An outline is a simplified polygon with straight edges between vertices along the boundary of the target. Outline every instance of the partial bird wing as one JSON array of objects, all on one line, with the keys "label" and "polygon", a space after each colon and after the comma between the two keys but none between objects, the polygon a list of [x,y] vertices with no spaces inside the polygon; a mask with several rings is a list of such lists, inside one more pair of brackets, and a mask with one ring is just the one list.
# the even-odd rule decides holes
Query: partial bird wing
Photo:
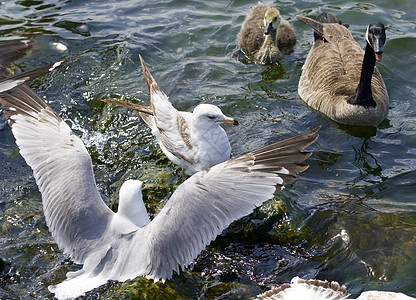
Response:
[{"label": "partial bird wing", "polygon": [[329,94],[339,101],[345,101],[345,97],[348,97],[354,93],[360,78],[362,61],[364,52],[346,27],[337,23],[320,23],[310,18],[297,16],[298,19],[311,26],[318,34],[325,38],[316,40],[307,56],[299,82],[298,92],[301,97],[312,107],[327,113],[331,115],[335,113],[331,109],[338,106],[332,102],[326,101]]},{"label": "partial bird wing", "polygon": [[[27,71],[21,73],[10,77],[6,77],[0,80],[0,93],[10,90],[20,85],[33,80],[44,75],[53,71],[62,65],[63,61],[61,61],[51,64],[40,67]],[[0,70],[1,73],[1,67]]]},{"label": "partial bird wing", "polygon": [[153,115],[153,111],[150,107],[144,106],[130,102],[122,101],[114,99],[102,99],[101,101],[115,105],[128,108],[129,109],[137,110],[138,111],[145,114]]},{"label": "partial bird wing", "polygon": [[301,163],[312,154],[301,151],[317,139],[315,134],[319,127],[291,138],[275,143],[239,157],[217,165],[205,171],[199,172],[192,176],[177,188],[165,206],[149,225],[143,228],[146,232],[147,240],[141,240],[137,243],[146,243],[147,254],[142,258],[148,260],[144,275],[155,280],[163,280],[171,278],[173,271],[178,272],[178,266],[185,267],[213,240],[234,221],[250,213],[268,199],[271,199],[276,191],[280,191],[284,185],[295,180],[296,174],[305,171],[308,166]]},{"label": "partial bird wing", "polygon": [[323,23],[320,22],[316,20],[312,19],[308,17],[302,16],[296,16],[297,19],[312,27],[315,32],[320,36],[323,36],[324,34]]},{"label": "partial bird wing", "polygon": [[361,294],[356,300],[415,300],[416,298],[408,296],[404,294],[399,292],[379,291],[366,291]]},{"label": "partial bird wing", "polygon": [[150,72],[142,57],[139,55],[144,75],[151,99],[151,105],[148,107],[128,102],[121,101],[113,99],[104,99],[101,101],[139,111],[142,119],[152,130],[152,132],[156,137],[166,155],[174,162],[184,167],[188,164],[192,165],[194,162],[192,151],[192,146],[189,135],[189,127],[185,116],[190,113],[177,111],[169,100],[167,96],[159,87]]},{"label": "partial bird wing", "polygon": [[171,153],[180,159],[192,164],[191,158],[192,146],[190,143],[189,136],[188,124],[182,113],[175,109],[165,93],[161,90],[151,74],[143,58],[139,55],[140,60],[146,82],[151,98],[151,107],[153,110],[153,117],[148,115],[143,118],[150,127],[152,123],[157,127],[157,130],[160,134],[160,140],[164,147]]},{"label": "partial bird wing", "polygon": [[[324,40],[319,40],[315,42],[311,50],[312,51],[319,52],[309,56],[311,56],[318,60],[326,61],[319,65],[324,65],[327,69],[331,70],[331,74],[335,74],[335,76],[350,76],[347,81],[355,80],[357,76],[357,68],[358,70],[358,79],[359,79],[364,51],[354,39],[352,35],[346,26],[336,23],[321,23],[310,18],[297,16],[298,19],[309,25],[320,35],[324,37]],[[314,72],[319,74],[321,71],[325,73],[323,69]],[[311,62],[314,66],[317,62]],[[352,75],[354,79],[350,78]]]},{"label": "partial bird wing", "polygon": [[[21,85],[7,92],[0,94],[0,103],[4,108],[4,113],[7,117],[21,154],[31,168],[42,196],[44,212],[47,224],[57,244],[78,263],[83,263],[87,253],[98,246],[99,238],[105,230],[113,214],[101,199],[95,184],[90,156],[82,142],[48,105],[33,91],[25,85]],[[13,81],[12,77],[5,80]]]},{"label": "partial bird wing", "polygon": [[357,42],[356,42],[348,28],[343,25],[335,23],[329,23],[324,25],[324,38],[328,41],[333,44],[333,48],[336,48],[339,64],[338,68],[341,69],[344,73],[340,75],[345,75],[346,81],[350,81],[357,80],[357,85],[361,74],[362,59],[363,61],[364,51]]},{"label": "partial bird wing", "polygon": [[306,299],[337,300],[346,299],[350,294],[347,293],[347,289],[344,285],[340,286],[339,283],[332,281],[332,282],[310,279],[312,280],[305,280],[298,277],[292,279],[291,284],[284,284],[257,296],[256,300],[279,300]]},{"label": "partial bird wing", "polygon": [[13,62],[26,56],[33,48],[35,41],[31,40],[25,40],[21,41],[8,41],[0,43],[0,76],[5,76],[10,75],[6,68],[9,64]]}]

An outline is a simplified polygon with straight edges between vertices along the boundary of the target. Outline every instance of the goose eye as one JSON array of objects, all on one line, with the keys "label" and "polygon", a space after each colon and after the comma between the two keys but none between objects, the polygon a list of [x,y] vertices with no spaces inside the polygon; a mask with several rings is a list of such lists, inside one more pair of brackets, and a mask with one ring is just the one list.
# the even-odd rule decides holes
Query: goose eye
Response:
[{"label": "goose eye", "polygon": [[208,118],[212,120],[215,119],[215,116],[211,115],[208,115]]},{"label": "goose eye", "polygon": [[277,17],[276,18],[275,16],[274,21],[277,21]]}]

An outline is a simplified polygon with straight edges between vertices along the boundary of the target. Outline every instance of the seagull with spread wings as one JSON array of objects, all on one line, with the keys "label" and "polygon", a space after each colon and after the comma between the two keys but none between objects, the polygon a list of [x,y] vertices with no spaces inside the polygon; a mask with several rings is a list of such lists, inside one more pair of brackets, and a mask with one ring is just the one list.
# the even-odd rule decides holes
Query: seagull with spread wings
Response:
[{"label": "seagull with spread wings", "polygon": [[[120,187],[118,212],[113,212],[102,200],[96,186],[91,158],[81,140],[73,133],[68,125],[30,88],[19,86],[0,94],[0,103],[3,107],[21,154],[31,168],[42,196],[42,202],[47,225],[58,246],[76,263],[84,265],[79,271],[67,273],[67,280],[48,288],[59,299],[69,299],[77,297],[112,280],[124,281],[141,275],[154,280],[168,280],[195,259],[201,251],[235,220],[247,215],[296,178],[296,174],[305,171],[308,166],[302,163],[312,153],[302,151],[317,139],[317,128],[261,148],[196,173],[178,187],[165,205],[152,221],[149,217],[141,195],[142,181],[128,180]],[[13,78],[9,77],[9,84],[13,85]]]},{"label": "seagull with spread wings", "polygon": [[171,161],[183,168],[186,174],[191,175],[225,161],[230,158],[231,148],[227,135],[221,125],[226,124],[241,125],[238,121],[224,115],[219,107],[211,104],[200,104],[196,106],[192,112],[185,112],[176,110],[166,95],[160,88],[151,74],[143,58],[139,55],[144,76],[150,94],[151,102],[149,107],[128,102],[112,99],[103,99],[102,101],[131,109],[140,111],[140,115],[144,122],[151,128],[152,132],[161,148]]}]

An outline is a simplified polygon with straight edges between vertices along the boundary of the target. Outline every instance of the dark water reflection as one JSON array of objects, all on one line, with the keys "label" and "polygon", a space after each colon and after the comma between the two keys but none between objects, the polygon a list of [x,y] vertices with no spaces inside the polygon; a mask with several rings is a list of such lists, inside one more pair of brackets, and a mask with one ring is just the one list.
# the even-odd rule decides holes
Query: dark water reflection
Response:
[{"label": "dark water reflection", "polygon": [[[223,299],[254,296],[269,286],[286,282],[295,276],[333,280],[346,284],[353,296],[370,289],[401,291],[416,298],[415,272],[416,268],[415,228],[416,216],[415,196],[416,144],[415,91],[416,65],[416,12],[411,1],[379,1],[375,4],[362,2],[332,1],[330,5],[323,1],[276,1],[276,5],[295,28],[299,40],[293,54],[284,58],[280,64],[262,66],[235,59],[237,35],[246,11],[254,2],[245,0],[224,2],[200,1],[52,1],[6,1],[0,8],[0,33],[3,38],[33,38],[38,42],[32,56],[18,63],[14,68],[23,70],[60,59],[69,61],[65,67],[50,76],[35,81],[31,86],[38,91],[83,140],[91,154],[98,186],[104,200],[112,207],[116,207],[118,187],[128,178],[146,179],[147,186],[143,192],[150,215],[154,216],[185,177],[179,169],[168,161],[155,144],[150,132],[133,112],[104,105],[99,99],[109,96],[145,104],[149,101],[143,77],[139,69],[138,52],[143,56],[157,81],[179,110],[189,110],[199,103],[211,103],[220,106],[225,113],[239,119],[244,126],[237,128],[226,128],[233,148],[233,155],[238,155],[258,147],[321,125],[320,138],[311,149],[314,153],[309,160],[310,168],[292,184],[249,216],[235,222],[202,253],[189,269],[164,285],[140,278],[127,283],[111,283],[89,294],[88,298],[176,298]],[[312,32],[307,26],[294,20],[297,14],[315,16],[324,10],[337,14],[350,28],[360,45],[364,45],[365,28],[373,20],[383,21],[387,28],[387,41],[382,63],[378,65],[388,88],[391,101],[388,119],[376,127],[355,127],[336,124],[303,104],[297,93],[297,84],[303,63],[312,42]],[[20,156],[4,116],[0,116],[0,165],[1,257],[0,299],[53,298],[45,286],[64,280],[66,272],[79,268],[63,256],[50,236],[43,217],[40,195],[29,168]],[[57,43],[65,45],[67,49],[57,48]]]}]

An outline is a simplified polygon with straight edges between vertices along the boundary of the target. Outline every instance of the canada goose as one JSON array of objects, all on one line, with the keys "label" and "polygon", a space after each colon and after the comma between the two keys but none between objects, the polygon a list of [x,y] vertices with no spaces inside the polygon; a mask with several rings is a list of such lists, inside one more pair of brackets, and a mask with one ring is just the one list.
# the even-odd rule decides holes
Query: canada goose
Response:
[{"label": "canada goose", "polygon": [[277,61],[291,52],[296,42],[296,38],[295,33],[291,25],[280,16],[279,10],[273,7],[269,8],[265,5],[258,5],[250,9],[239,33],[239,46],[244,53],[251,58],[260,63],[272,63]]},{"label": "canada goose", "polygon": [[386,35],[384,25],[378,22],[370,24],[367,28],[366,36],[367,44],[364,52],[346,27],[337,23],[327,23],[319,22],[307,17],[297,16],[298,19],[311,26],[320,37],[314,43],[305,61],[298,86],[298,92],[301,98],[311,107],[321,112],[337,122],[354,125],[376,125],[385,119],[388,112],[389,99],[387,90],[383,80],[375,65],[376,59],[381,62]]},{"label": "canada goose", "polygon": [[206,246],[234,221],[250,213],[289,183],[295,180],[297,174],[306,170],[308,166],[302,163],[312,154],[303,150],[316,141],[318,128],[261,148],[214,166],[207,170],[196,173],[178,187],[165,205],[153,220],[149,218],[141,194],[142,182],[138,180],[128,180],[120,187],[118,212],[114,213],[101,198],[96,186],[91,158],[83,143],[63,120],[33,91],[27,87],[23,91],[19,86],[1,94],[0,100],[21,154],[32,170],[42,196],[42,202],[47,226],[58,245],[75,263],[82,264],[82,269],[67,274],[67,280],[48,288],[59,299],[72,299],[111,280],[124,281],[145,275],[149,279],[165,281],[192,262]]},{"label": "canada goose", "polygon": [[226,133],[220,125],[225,124],[241,125],[238,121],[226,116],[222,113],[221,109],[214,105],[208,104],[200,104],[196,106],[192,112],[184,112],[176,110],[166,95],[159,87],[157,83],[154,79],[142,57],[139,55],[145,79],[150,95],[150,106],[148,107],[128,102],[121,101],[113,99],[103,99],[102,101],[140,111],[140,116],[148,126],[152,129],[152,133],[163,152],[167,155],[170,160],[182,167],[187,175],[191,175],[199,171],[204,170],[229,159],[231,152],[231,147]]},{"label": "canada goose", "polygon": [[[321,300],[352,299],[348,298],[350,294],[347,293],[347,289],[345,285],[340,286],[338,282],[333,281],[331,282],[314,279],[309,280],[305,280],[298,277],[294,277],[289,284],[284,284],[257,296],[256,300],[286,300],[301,299],[306,300],[308,299]],[[367,291],[362,293],[356,300],[414,300],[415,298],[410,297],[402,293],[383,291]]]}]

